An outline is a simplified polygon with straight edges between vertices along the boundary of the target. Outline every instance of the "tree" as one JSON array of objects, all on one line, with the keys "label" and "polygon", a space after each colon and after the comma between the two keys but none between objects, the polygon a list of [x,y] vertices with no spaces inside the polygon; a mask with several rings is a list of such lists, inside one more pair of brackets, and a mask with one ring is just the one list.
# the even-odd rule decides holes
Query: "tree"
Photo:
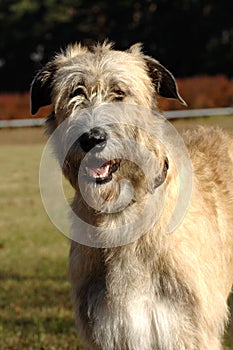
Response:
[{"label": "tree", "polygon": [[113,3],[107,0],[0,0],[0,91],[28,90],[33,76],[38,69],[57,51],[70,42],[79,41],[86,43],[103,39],[107,37],[117,43],[116,47],[120,49],[126,48],[133,43],[140,41],[144,43],[145,52],[157,58],[178,76],[187,76],[203,73],[215,74],[222,73],[232,76],[233,43],[232,14],[233,4],[231,0],[178,0],[174,1],[164,0],[120,0]]}]

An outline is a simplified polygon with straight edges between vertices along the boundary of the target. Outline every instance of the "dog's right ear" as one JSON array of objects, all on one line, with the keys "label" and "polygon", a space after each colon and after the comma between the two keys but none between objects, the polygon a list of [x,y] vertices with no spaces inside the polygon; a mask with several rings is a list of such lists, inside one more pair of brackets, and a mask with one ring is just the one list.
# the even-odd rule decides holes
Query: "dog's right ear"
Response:
[{"label": "dog's right ear", "polygon": [[36,114],[39,109],[44,106],[51,104],[51,96],[52,84],[53,76],[56,70],[56,65],[52,62],[46,64],[44,68],[41,69],[35,77],[31,85],[30,93],[31,99],[31,113],[32,115]]}]

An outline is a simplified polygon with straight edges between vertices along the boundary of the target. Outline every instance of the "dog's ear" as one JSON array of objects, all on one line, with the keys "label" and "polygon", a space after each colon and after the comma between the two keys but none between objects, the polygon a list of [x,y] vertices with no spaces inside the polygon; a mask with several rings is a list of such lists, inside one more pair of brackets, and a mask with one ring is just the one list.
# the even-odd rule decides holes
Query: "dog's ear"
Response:
[{"label": "dog's ear", "polygon": [[36,114],[40,107],[42,107],[51,104],[51,94],[52,86],[51,88],[54,72],[55,74],[56,68],[55,63],[51,62],[46,64],[44,68],[41,69],[35,77],[31,85],[30,93],[31,99],[31,113],[32,115]]},{"label": "dog's ear", "polygon": [[176,81],[174,77],[170,71],[168,70],[156,60],[148,56],[144,56],[145,61],[148,69],[149,76],[150,76],[155,87],[155,89],[158,94],[159,95],[163,97],[172,98],[178,99],[183,105],[187,106],[186,102],[183,100],[179,93]]}]

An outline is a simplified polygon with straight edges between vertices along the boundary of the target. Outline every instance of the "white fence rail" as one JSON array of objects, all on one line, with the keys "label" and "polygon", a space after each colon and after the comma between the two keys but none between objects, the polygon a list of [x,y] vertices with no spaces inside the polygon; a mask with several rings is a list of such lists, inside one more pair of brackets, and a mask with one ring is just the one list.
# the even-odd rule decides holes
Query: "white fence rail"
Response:
[{"label": "white fence rail", "polygon": [[[215,116],[219,115],[224,116],[229,115],[233,115],[233,107],[229,107],[227,108],[220,108],[202,109],[184,110],[172,111],[168,111],[163,113],[164,115],[167,119],[188,118],[202,117]],[[29,119],[25,119],[5,120],[0,120],[0,128],[28,127],[39,126],[40,126],[44,125],[45,119],[45,118],[34,118]]]},{"label": "white fence rail", "polygon": [[170,111],[164,112],[164,116],[165,115],[167,119],[188,118],[200,117],[217,116],[233,115],[233,107],[230,107],[226,108],[218,108],[198,109],[188,110]]},{"label": "white fence rail", "polygon": [[27,127],[40,126],[44,125],[45,119],[43,118],[37,118],[33,119],[24,119],[6,120],[0,120],[0,128],[8,128],[23,127]]}]

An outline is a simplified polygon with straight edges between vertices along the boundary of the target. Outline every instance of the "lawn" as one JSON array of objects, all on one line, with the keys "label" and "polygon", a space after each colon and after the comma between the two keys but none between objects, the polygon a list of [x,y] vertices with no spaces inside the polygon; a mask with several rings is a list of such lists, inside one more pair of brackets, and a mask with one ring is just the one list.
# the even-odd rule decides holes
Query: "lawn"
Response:
[{"label": "lawn", "polygon": [[[70,288],[67,270],[69,244],[68,239],[58,232],[49,220],[42,206],[38,185],[38,172],[41,154],[45,141],[42,128],[24,128],[26,129],[0,130],[0,162],[1,166],[0,179],[0,205],[1,209],[0,222],[0,350],[22,350],[26,349],[37,350],[72,350],[81,349],[76,335],[70,295]],[[211,124],[220,123],[229,130],[233,132],[233,116],[222,118],[209,118],[200,122]],[[192,127],[196,124],[197,120],[174,122],[178,129],[185,127]],[[226,345],[225,349],[231,349],[228,337],[226,335]]]},{"label": "lawn", "polygon": [[[30,143],[31,136],[31,129],[9,132],[9,136],[12,140],[12,144],[3,143],[4,135],[0,135],[1,142],[0,149],[0,161],[2,165],[0,176],[0,205],[1,209],[0,224],[0,349],[18,349],[47,350],[80,349],[75,331],[67,272],[67,259],[69,248],[69,241],[56,230],[50,222],[41,204],[38,182],[38,170],[43,143]],[[20,132],[26,144],[14,143],[14,136],[17,141]],[[36,130],[32,130],[33,135]]]}]

